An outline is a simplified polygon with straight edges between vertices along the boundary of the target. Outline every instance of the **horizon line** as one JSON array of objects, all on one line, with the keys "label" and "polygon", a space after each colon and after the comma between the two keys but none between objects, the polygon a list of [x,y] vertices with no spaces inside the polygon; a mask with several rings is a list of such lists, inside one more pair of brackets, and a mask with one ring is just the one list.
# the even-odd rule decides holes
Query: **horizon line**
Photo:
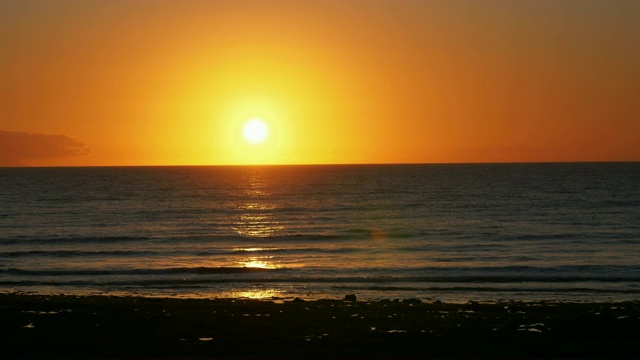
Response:
[{"label": "horizon line", "polygon": [[376,166],[431,165],[495,165],[538,164],[571,164],[624,163],[639,163],[640,160],[609,160],[605,161],[601,160],[593,161],[585,160],[587,161],[530,161],[490,162],[410,162],[384,163],[298,163],[276,164],[153,164],[131,165],[50,165],[43,166],[37,165],[0,166],[0,168],[111,168],[134,167],[269,167],[302,166]]}]

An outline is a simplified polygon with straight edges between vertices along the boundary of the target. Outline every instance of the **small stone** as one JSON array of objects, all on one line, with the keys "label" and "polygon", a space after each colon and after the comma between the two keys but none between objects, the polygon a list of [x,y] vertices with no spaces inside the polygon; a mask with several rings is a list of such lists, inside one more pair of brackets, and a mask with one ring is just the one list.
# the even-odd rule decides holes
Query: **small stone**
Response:
[{"label": "small stone", "polygon": [[344,301],[349,301],[353,302],[357,301],[357,298],[355,294],[349,294],[344,297]]}]

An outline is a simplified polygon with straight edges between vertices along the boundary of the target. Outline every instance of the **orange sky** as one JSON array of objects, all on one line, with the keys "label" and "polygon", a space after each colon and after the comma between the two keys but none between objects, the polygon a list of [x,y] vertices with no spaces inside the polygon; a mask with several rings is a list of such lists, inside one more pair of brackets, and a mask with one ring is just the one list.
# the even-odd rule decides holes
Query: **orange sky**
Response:
[{"label": "orange sky", "polygon": [[[355,163],[573,161],[640,161],[640,1],[486,0],[399,1],[351,0],[293,1],[99,0],[0,0],[0,165],[155,165],[279,163]],[[243,120],[260,116],[271,126],[272,139],[262,146],[246,145],[239,136]]]}]

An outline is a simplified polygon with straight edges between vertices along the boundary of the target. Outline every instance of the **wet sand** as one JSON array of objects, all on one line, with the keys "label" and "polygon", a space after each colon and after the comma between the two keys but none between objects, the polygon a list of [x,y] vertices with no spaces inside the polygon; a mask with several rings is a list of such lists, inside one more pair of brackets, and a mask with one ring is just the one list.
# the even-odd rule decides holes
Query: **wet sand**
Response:
[{"label": "wet sand", "polygon": [[612,303],[504,302],[483,304],[473,303],[460,304],[424,303],[417,300],[367,301],[322,300],[314,301],[226,299],[200,300],[97,296],[86,297],[0,294],[0,345],[2,358],[311,358],[551,358],[640,358],[640,302]]}]

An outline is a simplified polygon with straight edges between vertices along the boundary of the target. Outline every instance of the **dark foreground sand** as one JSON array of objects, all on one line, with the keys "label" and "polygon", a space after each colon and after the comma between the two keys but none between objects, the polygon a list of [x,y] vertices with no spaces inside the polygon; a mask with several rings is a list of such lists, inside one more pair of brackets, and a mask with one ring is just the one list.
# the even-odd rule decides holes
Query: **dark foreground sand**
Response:
[{"label": "dark foreground sand", "polygon": [[416,300],[364,302],[353,302],[332,300],[275,302],[242,299],[190,300],[95,296],[89,297],[0,294],[0,358],[229,358],[463,358],[476,357],[529,358],[554,357],[607,358],[611,357],[640,358],[640,302],[614,303],[534,303],[508,302],[493,304],[457,304],[423,303]]}]

